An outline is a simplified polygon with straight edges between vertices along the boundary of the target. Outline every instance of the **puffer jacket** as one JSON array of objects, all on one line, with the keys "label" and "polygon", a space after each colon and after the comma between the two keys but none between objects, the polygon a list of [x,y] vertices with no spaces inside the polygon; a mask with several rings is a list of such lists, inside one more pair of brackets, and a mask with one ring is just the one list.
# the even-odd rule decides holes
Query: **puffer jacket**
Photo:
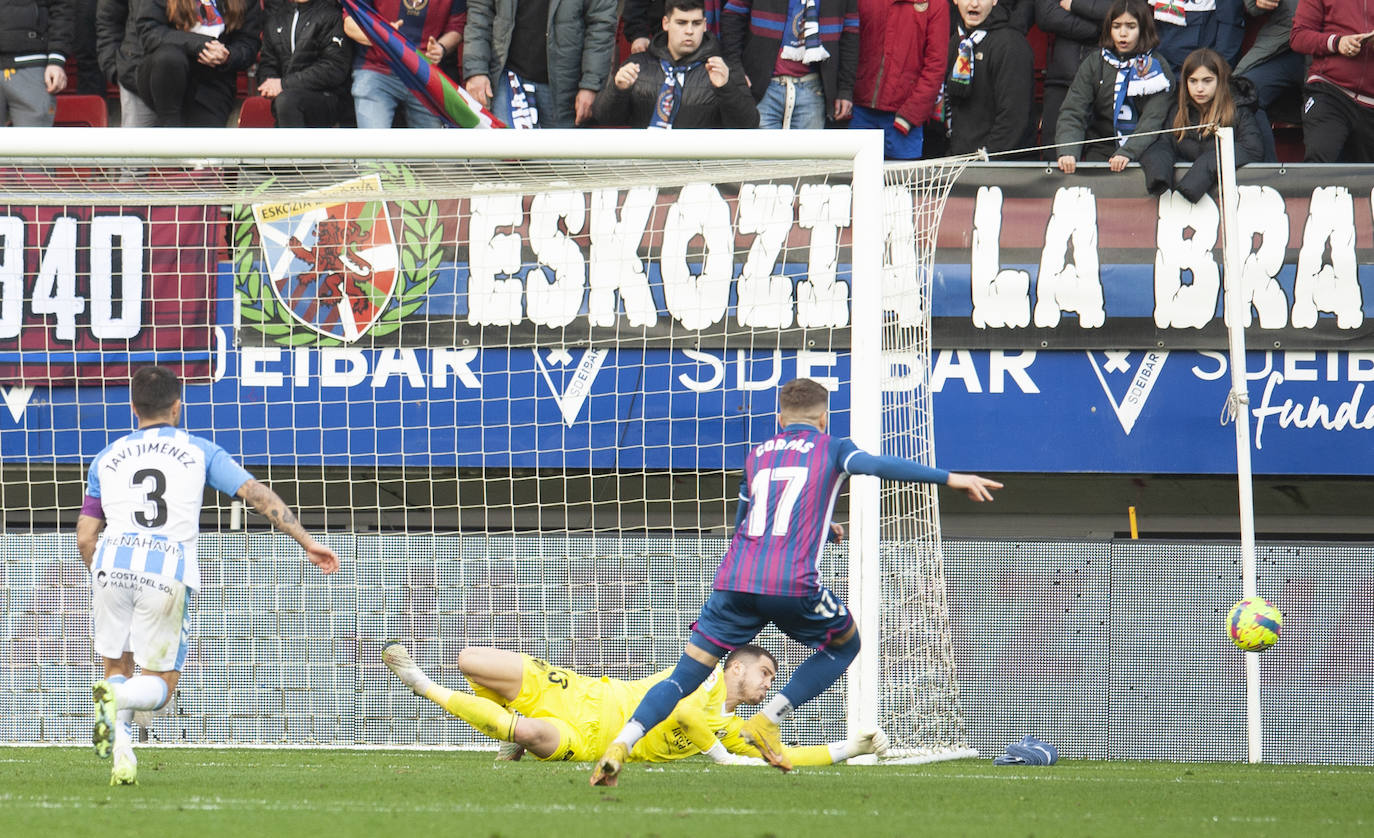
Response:
[{"label": "puffer jacket", "polygon": [[950,18],[949,4],[944,0],[917,2],[910,0],[859,0],[859,57],[853,100],[856,105],[886,112],[894,112],[912,126],[919,126],[931,119],[946,71]]},{"label": "puffer jacket", "polygon": [[[706,66],[700,64],[685,74],[674,124],[675,129],[698,128],[758,128],[759,116],[742,67],[736,63],[727,62],[730,73],[727,83],[719,88],[712,86]],[[598,95],[592,112],[598,124],[646,127],[650,123],[664,80],[663,59],[673,63],[667,47],[667,34],[660,31],[652,40],[649,50],[629,57],[628,63],[637,63],[640,69],[635,83],[627,90],[620,90],[612,79]],[[681,65],[704,61],[720,54],[719,41],[707,31],[698,49],[677,63]]]},{"label": "puffer jacket", "polygon": [[[1159,135],[1140,158],[1148,191],[1157,195],[1172,187],[1194,204],[1218,182],[1215,138],[1196,129],[1184,131],[1181,139],[1175,131]],[[1237,167],[1262,160],[1263,143],[1256,113],[1257,97],[1254,84],[1244,77],[1232,77],[1231,92],[1235,106],[1234,143]],[[1165,128],[1172,127],[1178,110],[1178,100],[1176,95],[1163,123]],[[1194,162],[1175,182],[1175,162]]]},{"label": "puffer jacket", "polygon": [[262,47],[257,75],[258,79],[279,78],[284,90],[301,90],[343,92],[348,88],[351,72],[352,42],[344,35],[341,10],[336,0],[307,0],[302,3],[276,4],[269,13],[263,32]]},{"label": "puffer jacket", "polygon": [[5,69],[64,64],[73,39],[73,10],[70,0],[0,0],[0,69]]}]

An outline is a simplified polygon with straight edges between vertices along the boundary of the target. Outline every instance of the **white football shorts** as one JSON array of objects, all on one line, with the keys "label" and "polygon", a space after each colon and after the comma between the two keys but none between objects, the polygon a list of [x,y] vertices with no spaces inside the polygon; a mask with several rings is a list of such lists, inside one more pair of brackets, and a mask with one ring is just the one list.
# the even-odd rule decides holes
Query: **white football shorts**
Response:
[{"label": "white football shorts", "polygon": [[190,591],[184,584],[170,577],[124,569],[102,569],[92,573],[92,638],[96,653],[107,658],[120,658],[126,650],[133,652],[135,662],[145,670],[158,672],[182,669],[187,653],[190,629],[189,609]]}]

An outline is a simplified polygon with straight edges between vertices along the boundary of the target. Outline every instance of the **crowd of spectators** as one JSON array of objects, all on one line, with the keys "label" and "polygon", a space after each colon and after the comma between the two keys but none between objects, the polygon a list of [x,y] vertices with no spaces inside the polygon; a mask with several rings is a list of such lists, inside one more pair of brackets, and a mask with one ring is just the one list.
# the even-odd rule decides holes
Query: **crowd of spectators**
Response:
[{"label": "crowd of spectators", "polygon": [[[370,0],[380,15],[504,123],[518,128],[637,127],[881,128],[888,158],[915,158],[976,150],[1053,160],[1068,174],[1079,160],[1108,160],[1115,171],[1140,160],[1203,160],[1208,133],[1194,119],[1234,125],[1244,138],[1243,161],[1374,162],[1374,26],[1373,0]],[[277,126],[433,127],[442,123],[406,85],[337,0],[0,0],[0,125],[52,125],[59,95],[102,96],[123,126],[226,126],[248,97],[261,97]]]}]

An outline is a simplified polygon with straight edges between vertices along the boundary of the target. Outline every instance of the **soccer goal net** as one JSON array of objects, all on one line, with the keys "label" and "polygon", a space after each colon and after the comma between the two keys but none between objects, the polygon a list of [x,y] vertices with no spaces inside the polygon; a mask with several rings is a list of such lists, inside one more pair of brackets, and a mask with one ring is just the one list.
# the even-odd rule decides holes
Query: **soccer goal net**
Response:
[{"label": "soccer goal net", "polygon": [[[798,136],[757,132],[597,132],[16,131],[0,166],[0,454],[2,466],[0,741],[77,742],[89,735],[89,686],[97,671],[88,639],[89,580],[71,534],[92,457],[133,425],[126,382],[131,368],[158,361],[184,376],[184,427],[225,447],[285,498],[342,557],[343,571],[326,579],[304,562],[294,544],[228,498],[206,495],[194,637],[173,708],[145,725],[150,739],[169,742],[353,745],[487,744],[487,740],[406,691],[379,662],[381,644],[399,638],[437,681],[458,687],[457,651],[478,644],[519,650],[594,675],[638,677],[675,662],[728,541],[746,448],[774,432],[779,384],[812,376],[832,390],[832,428],[867,448],[932,462],[927,304],[935,224],[959,160],[882,171],[880,141],[861,132]],[[945,605],[936,497],[929,487],[886,487],[857,478],[836,511],[850,538],[826,549],[821,574],[853,607],[865,631],[865,654],[846,681],[795,716],[785,735],[803,743],[844,738],[848,728],[882,724],[905,754],[960,754],[966,746]],[[807,651],[770,632],[760,642],[779,655],[785,679]]]}]

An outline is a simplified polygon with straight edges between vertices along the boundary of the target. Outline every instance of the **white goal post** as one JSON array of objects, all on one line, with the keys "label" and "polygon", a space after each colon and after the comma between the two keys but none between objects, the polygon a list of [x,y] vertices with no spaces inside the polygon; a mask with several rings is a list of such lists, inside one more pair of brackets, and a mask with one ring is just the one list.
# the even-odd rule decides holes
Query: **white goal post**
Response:
[{"label": "white goal post", "polygon": [[[0,716],[35,701],[58,720],[0,727],[0,741],[65,741],[85,735],[72,696],[88,685],[92,662],[81,651],[86,581],[68,538],[87,464],[107,441],[130,428],[121,370],[140,361],[178,361],[188,378],[186,427],[222,443],[298,506],[307,525],[325,532],[347,564],[340,578],[326,582],[301,574],[290,546],[230,505],[208,506],[198,635],[175,715],[150,724],[161,740],[333,744],[481,744],[389,683],[375,653],[389,636],[411,641],[419,660],[453,683],[456,649],[489,642],[626,677],[673,663],[727,539],[743,446],[771,427],[776,383],[809,372],[836,390],[836,425],[864,448],[934,462],[928,386],[930,272],[939,212],[964,159],[885,169],[879,132],[401,131],[271,129],[17,129],[7,129],[0,159],[0,382],[5,536],[0,536],[0,587],[12,605],[0,644],[59,656],[0,682]],[[859,615],[865,647],[841,694],[825,697],[787,733],[801,742],[883,724],[905,757],[971,756],[958,703],[934,490],[855,478],[848,487],[848,542],[828,550],[821,567]],[[206,296],[169,314],[168,290],[200,282]],[[217,727],[204,719],[247,706],[242,723]],[[192,247],[164,231],[179,225],[200,235]],[[21,555],[40,557],[28,576],[17,571]],[[784,654],[784,678],[801,657]]]}]

